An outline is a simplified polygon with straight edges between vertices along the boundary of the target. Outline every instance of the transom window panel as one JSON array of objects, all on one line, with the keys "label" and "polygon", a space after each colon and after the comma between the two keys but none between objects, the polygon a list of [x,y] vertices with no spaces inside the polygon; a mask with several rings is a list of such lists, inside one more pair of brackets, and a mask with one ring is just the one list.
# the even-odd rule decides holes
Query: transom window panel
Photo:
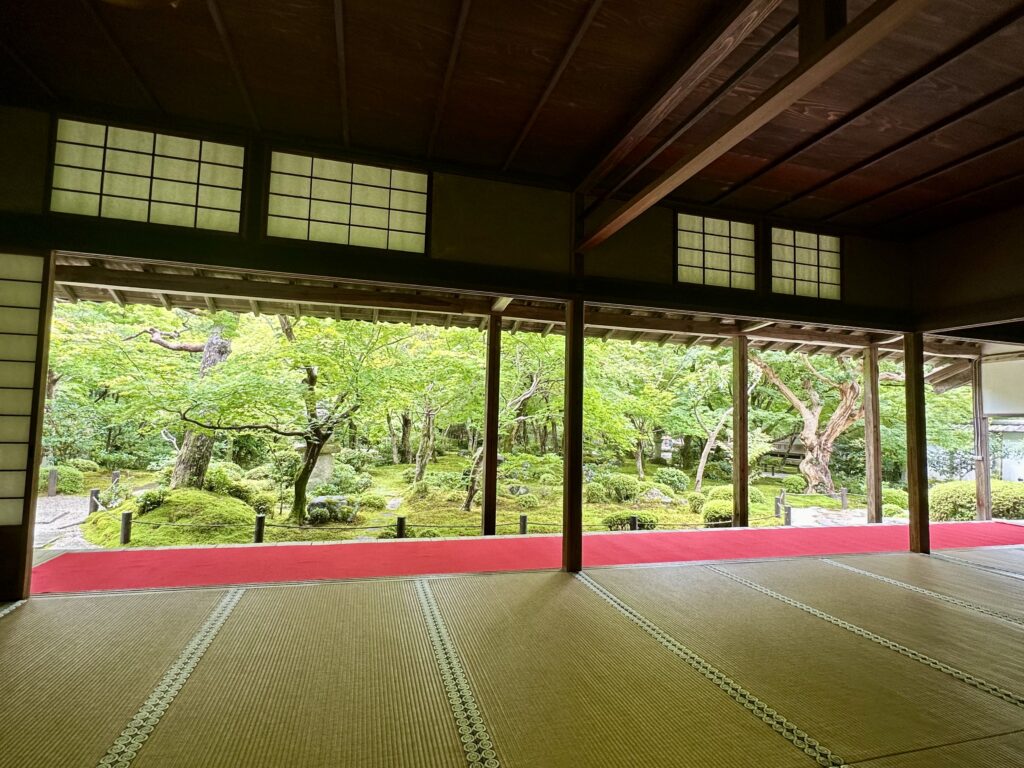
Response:
[{"label": "transom window panel", "polygon": [[58,123],[51,200],[51,211],[232,232],[239,232],[244,159],[244,147],[157,133],[62,119]]},{"label": "transom window panel", "polygon": [[772,290],[776,293],[836,300],[840,299],[840,239],[836,237],[773,227],[772,232]]},{"label": "transom window panel", "polygon": [[753,224],[686,214],[677,214],[677,277],[680,282],[753,290],[755,286],[755,229]]},{"label": "transom window panel", "polygon": [[424,253],[427,222],[428,175],[424,174],[274,151],[272,155],[268,211],[267,234],[273,236],[411,252]]}]

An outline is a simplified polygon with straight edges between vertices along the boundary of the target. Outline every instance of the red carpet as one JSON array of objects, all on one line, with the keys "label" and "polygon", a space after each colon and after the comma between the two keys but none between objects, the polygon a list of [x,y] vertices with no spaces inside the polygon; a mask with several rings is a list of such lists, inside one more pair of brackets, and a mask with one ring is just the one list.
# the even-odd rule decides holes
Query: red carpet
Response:
[{"label": "red carpet", "polygon": [[[486,539],[379,541],[331,544],[151,550],[114,550],[69,553],[43,563],[33,569],[32,593],[46,593],[323,580],[428,574],[545,569],[560,567],[561,539],[558,535]],[[908,549],[908,528],[896,525],[844,527],[731,529],[586,535],[584,555],[587,567],[643,563],[901,551]],[[936,549],[1016,544],[1024,544],[1024,526],[997,522],[932,524],[932,547]]]}]

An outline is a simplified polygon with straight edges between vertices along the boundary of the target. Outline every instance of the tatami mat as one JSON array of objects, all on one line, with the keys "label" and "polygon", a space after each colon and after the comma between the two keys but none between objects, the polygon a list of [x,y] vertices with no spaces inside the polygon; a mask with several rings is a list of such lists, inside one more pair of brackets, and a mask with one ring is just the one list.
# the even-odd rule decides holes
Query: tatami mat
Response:
[{"label": "tatami mat", "polygon": [[203,621],[223,592],[208,591],[41,599],[30,600],[0,620],[0,767],[11,768],[46,766],[95,766]]},{"label": "tatami mat", "polygon": [[942,554],[993,568],[1003,569],[1008,572],[1024,576],[1024,547],[1006,547],[998,548],[952,550]]},{"label": "tatami mat", "polygon": [[753,764],[770,767],[814,765],[805,755],[623,617],[575,578],[562,572],[440,579],[431,582],[443,615],[462,655],[504,766],[616,768],[623,766],[699,766],[709,768]]},{"label": "tatami mat", "polygon": [[1021,768],[1024,764],[1024,730],[1013,733],[962,743],[948,745],[855,764],[855,768]]},{"label": "tatami mat", "polygon": [[1024,710],[836,626],[697,565],[671,568],[596,570],[592,577],[670,634],[732,676],[849,762],[1024,728]]}]

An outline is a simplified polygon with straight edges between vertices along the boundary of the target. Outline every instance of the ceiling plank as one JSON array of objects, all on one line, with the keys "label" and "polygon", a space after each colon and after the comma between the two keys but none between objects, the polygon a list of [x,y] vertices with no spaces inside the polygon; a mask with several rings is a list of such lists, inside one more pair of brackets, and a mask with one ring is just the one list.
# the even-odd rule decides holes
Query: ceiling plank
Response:
[{"label": "ceiling plank", "polygon": [[164,109],[142,77],[139,71],[129,58],[98,10],[95,6],[95,0],[82,0],[82,4],[108,43],[129,73],[137,86],[156,111],[162,114],[166,114]]},{"label": "ceiling plank", "polygon": [[586,251],[594,248],[758,130],[886,37],[908,18],[927,4],[928,0],[876,0],[873,4],[859,15],[830,41],[818,56],[796,67],[734,118],[718,133],[705,140],[649,184],[586,235],[577,246],[577,250]]},{"label": "ceiling plank", "polygon": [[679,106],[686,97],[715,69],[781,4],[781,0],[745,0],[739,3],[732,3],[728,9],[709,25],[706,33],[693,45],[685,48],[693,53],[683,58],[681,64],[654,93],[623,133],[583,179],[576,191],[585,194],[591,190],[616,167]]},{"label": "ceiling plank", "polygon": [[831,123],[823,130],[811,136],[755,172],[734,183],[728,185],[726,189],[710,201],[708,205],[717,205],[735,193],[760,179],[782,165],[791,161],[865,115],[886,104],[915,84],[931,76],[947,66],[957,61],[987,39],[1004,31],[1006,27],[1024,17],[1024,4],[998,18],[953,48],[910,73],[861,106]]},{"label": "ceiling plank", "polygon": [[54,101],[56,97],[53,91],[50,87],[28,64],[13,47],[0,38],[0,50],[3,50],[19,69],[21,69],[38,90],[42,92],[48,101]]},{"label": "ceiling plank", "polygon": [[520,132],[514,144],[502,166],[503,171],[507,170],[511,165],[522,144],[532,128],[551,94],[557,86],[571,59],[600,8],[603,0],[592,0],[574,35],[529,117]]},{"label": "ceiling plank", "polygon": [[240,66],[236,56],[219,7],[216,0],[207,0],[207,6],[223,49],[252,125],[257,132],[261,131],[261,125],[253,103]]},{"label": "ceiling plank", "polygon": [[459,15],[457,20],[441,90],[436,104],[432,126],[427,147],[427,157],[429,158],[433,156],[437,136],[443,119],[443,115],[456,65],[461,48],[464,31],[471,5],[471,0],[462,0]]},{"label": "ceiling plank", "polygon": [[344,0],[333,0],[333,14],[335,31],[336,53],[336,60],[338,75],[338,92],[341,127],[341,135],[343,143],[346,148],[350,145],[350,133],[348,99],[348,84],[346,60],[346,50],[344,32]]},{"label": "ceiling plank", "polygon": [[1024,172],[1017,172],[997,178],[977,187],[965,190],[954,195],[904,212],[880,222],[880,226],[887,227],[897,221],[922,214],[954,204],[986,192],[997,187],[1024,179]]}]

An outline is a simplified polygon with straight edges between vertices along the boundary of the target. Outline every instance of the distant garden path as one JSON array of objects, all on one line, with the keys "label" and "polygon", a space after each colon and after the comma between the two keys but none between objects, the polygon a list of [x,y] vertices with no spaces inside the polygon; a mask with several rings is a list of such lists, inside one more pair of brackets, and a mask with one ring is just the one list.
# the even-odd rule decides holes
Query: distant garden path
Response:
[{"label": "distant garden path", "polygon": [[53,497],[39,496],[36,505],[35,548],[60,549],[97,549],[97,546],[87,541],[81,533],[80,526],[88,515],[88,497],[59,495]]}]

